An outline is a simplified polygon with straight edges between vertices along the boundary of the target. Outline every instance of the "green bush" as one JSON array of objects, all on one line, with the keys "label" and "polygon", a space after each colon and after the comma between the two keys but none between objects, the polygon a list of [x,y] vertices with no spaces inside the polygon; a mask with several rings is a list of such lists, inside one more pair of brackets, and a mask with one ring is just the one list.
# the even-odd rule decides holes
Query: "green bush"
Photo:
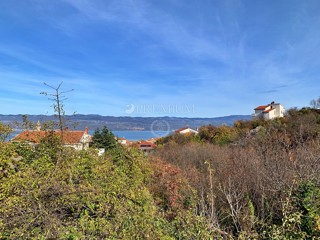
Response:
[{"label": "green bush", "polygon": [[[181,214],[188,218],[194,218],[194,220],[182,223],[177,219],[169,220],[164,217],[161,206],[156,205],[148,186],[153,173],[149,162],[140,151],[134,149],[128,150],[120,146],[112,149],[103,157],[98,157],[94,151],[78,151],[68,148],[56,149],[46,141],[32,150],[22,145],[8,144],[1,146],[0,159],[0,166],[4,169],[10,168],[10,159],[17,154],[15,150],[29,160],[24,161],[24,168],[18,168],[1,175],[0,190],[0,239],[46,239],[50,238],[61,239],[175,239],[178,232],[183,240],[189,238],[181,236],[206,236],[207,232],[204,219],[198,219],[194,216]],[[59,159],[59,164],[53,159],[56,155]],[[31,155],[35,156],[33,160],[29,159]],[[192,233],[193,229],[197,232]]]}]

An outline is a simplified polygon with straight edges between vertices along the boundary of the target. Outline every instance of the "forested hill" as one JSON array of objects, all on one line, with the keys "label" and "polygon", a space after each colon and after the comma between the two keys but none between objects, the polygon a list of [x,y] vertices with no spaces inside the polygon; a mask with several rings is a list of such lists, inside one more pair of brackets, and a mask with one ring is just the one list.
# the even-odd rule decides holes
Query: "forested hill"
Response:
[{"label": "forested hill", "polygon": [[[100,128],[103,126],[107,126],[111,130],[168,130],[168,128],[172,130],[187,126],[194,128],[209,124],[217,126],[220,125],[232,125],[235,121],[240,120],[247,120],[251,119],[251,115],[235,115],[211,118],[197,118],[175,117],[124,117],[104,116],[92,114],[88,115],[77,114],[75,115],[66,116],[71,126],[74,122],[77,129],[84,129],[85,127],[89,127],[89,129],[93,129]],[[0,115],[0,121],[7,124],[11,124],[18,122],[22,122],[22,115]],[[44,115],[28,115],[28,120],[34,122],[40,121],[40,122],[54,119],[54,116]]]}]

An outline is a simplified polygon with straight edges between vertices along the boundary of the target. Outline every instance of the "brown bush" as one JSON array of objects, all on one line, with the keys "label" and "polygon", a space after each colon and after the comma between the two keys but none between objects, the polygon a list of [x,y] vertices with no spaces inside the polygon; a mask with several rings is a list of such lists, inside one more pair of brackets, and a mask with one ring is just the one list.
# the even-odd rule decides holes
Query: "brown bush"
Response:
[{"label": "brown bush", "polygon": [[270,224],[281,224],[283,217],[284,202],[291,197],[291,192],[301,184],[310,181],[319,185],[320,163],[319,113],[312,112],[290,114],[286,118],[269,121],[263,121],[263,126],[252,135],[248,133],[249,129],[255,126],[256,122],[248,123],[237,123],[236,128],[241,129],[247,129],[247,134],[242,134],[240,139],[232,144],[221,146],[205,143],[168,144],[159,150],[153,158],[160,159],[165,162],[179,167],[183,176],[187,179],[189,183],[197,192],[197,214],[205,216],[211,221],[212,225],[235,235],[254,236],[258,233],[260,234],[268,228]]}]

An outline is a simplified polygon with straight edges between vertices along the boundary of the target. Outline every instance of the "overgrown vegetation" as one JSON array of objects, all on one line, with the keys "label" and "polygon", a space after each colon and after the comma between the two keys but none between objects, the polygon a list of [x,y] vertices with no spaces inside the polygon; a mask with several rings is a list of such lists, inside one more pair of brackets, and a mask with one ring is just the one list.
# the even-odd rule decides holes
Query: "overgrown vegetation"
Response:
[{"label": "overgrown vegetation", "polygon": [[4,124],[0,122],[0,142],[5,142],[8,138],[12,132],[12,128],[9,125],[5,124]]},{"label": "overgrown vegetation", "polygon": [[[236,122],[233,127],[223,126],[205,126],[201,128],[198,135],[186,135],[176,134],[161,140],[157,152],[147,157],[137,150],[124,148],[117,144],[112,133],[106,128],[96,131],[92,148],[86,151],[76,151],[62,146],[61,141],[50,134],[34,147],[25,142],[15,143],[0,142],[0,239],[254,239],[320,239],[320,110],[312,108],[290,109],[286,117],[269,121],[257,120]],[[1,123],[0,136],[5,136],[11,131],[9,126]],[[98,156],[94,148],[106,148],[105,156]]]},{"label": "overgrown vegetation", "polygon": [[182,144],[176,141],[180,136],[171,135],[152,158],[160,160],[179,168],[180,173],[197,193],[196,214],[205,217],[214,228],[225,232],[227,237],[241,239],[320,239],[320,233],[320,138],[320,110],[311,108],[298,109],[291,109],[285,118],[266,121],[260,119],[236,122],[233,127],[221,126],[222,127],[206,126],[200,129],[197,141],[194,136],[190,138],[184,137],[186,141]]},{"label": "overgrown vegetation", "polygon": [[[62,141],[56,141],[49,136],[34,148],[26,143],[0,143],[0,239],[166,239],[209,239],[214,237],[215,233],[209,229],[205,218],[192,214],[195,207],[195,202],[184,203],[184,198],[177,199],[170,194],[190,191],[188,198],[193,194],[187,184],[183,185],[180,177],[176,178],[174,173],[167,173],[173,177],[162,176],[160,172],[153,172],[153,168],[164,170],[167,168],[160,162],[152,163],[141,153],[134,149],[129,150],[118,146],[113,147],[102,157],[98,157],[95,151],[76,151],[71,148],[66,148],[59,145]],[[159,183],[152,180],[159,179]],[[59,165],[56,164],[59,156]]]}]

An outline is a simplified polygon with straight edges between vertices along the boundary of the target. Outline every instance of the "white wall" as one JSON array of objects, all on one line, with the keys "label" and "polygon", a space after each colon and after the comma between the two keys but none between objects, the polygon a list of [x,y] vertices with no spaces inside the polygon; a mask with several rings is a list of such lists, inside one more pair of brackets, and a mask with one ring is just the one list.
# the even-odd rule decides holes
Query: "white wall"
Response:
[{"label": "white wall", "polygon": [[184,134],[191,133],[197,134],[198,132],[190,128],[186,129],[185,129],[181,131],[180,130],[180,134]]}]

